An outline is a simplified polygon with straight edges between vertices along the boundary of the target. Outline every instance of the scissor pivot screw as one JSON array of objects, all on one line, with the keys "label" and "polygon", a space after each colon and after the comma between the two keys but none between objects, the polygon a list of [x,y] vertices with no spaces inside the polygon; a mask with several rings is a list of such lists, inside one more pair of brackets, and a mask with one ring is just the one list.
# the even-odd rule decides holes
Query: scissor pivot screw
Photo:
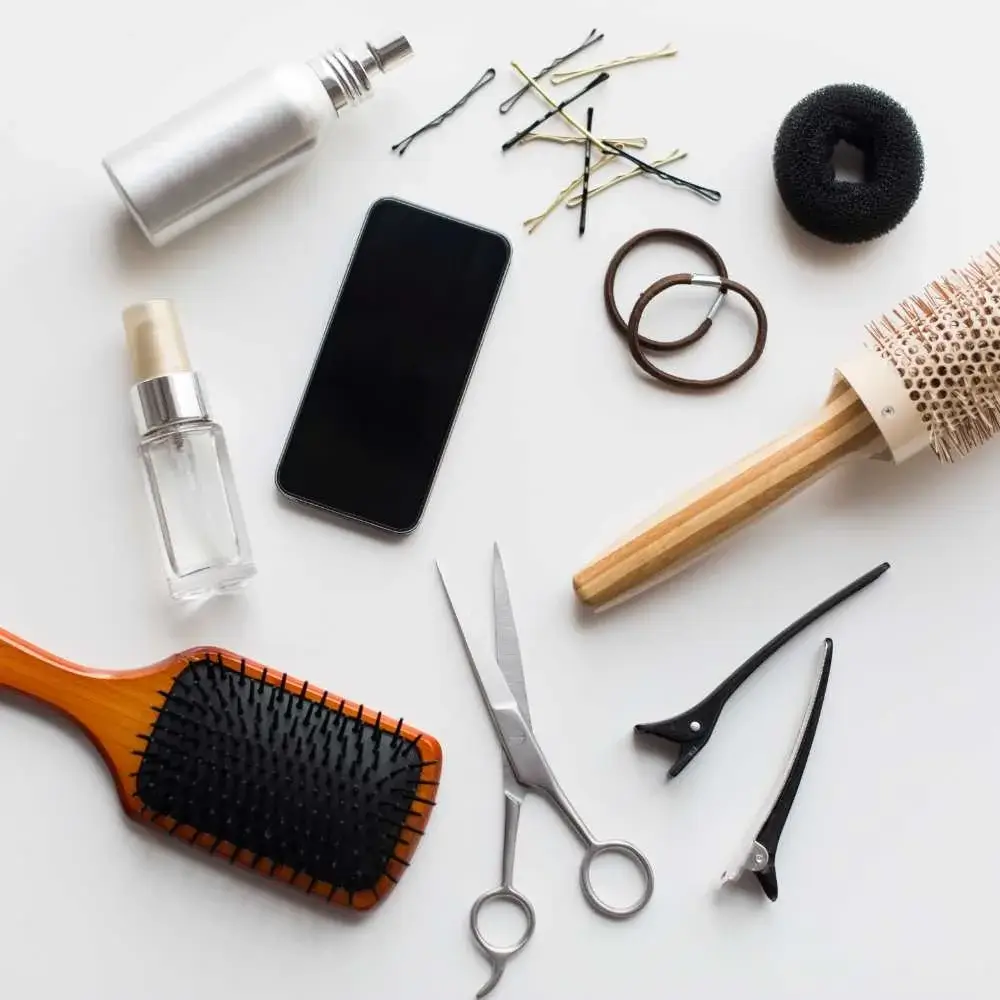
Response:
[{"label": "scissor pivot screw", "polygon": [[689,727],[692,732],[699,732],[701,729],[701,723],[696,720],[691,722]]}]

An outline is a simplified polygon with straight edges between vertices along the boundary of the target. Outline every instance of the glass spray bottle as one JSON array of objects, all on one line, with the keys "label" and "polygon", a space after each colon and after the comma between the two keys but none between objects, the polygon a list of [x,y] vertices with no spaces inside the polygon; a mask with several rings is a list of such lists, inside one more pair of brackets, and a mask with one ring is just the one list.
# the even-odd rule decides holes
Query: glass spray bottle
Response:
[{"label": "glass spray bottle", "polygon": [[201,598],[242,587],[255,571],[222,427],[212,420],[201,379],[191,366],[173,304],[167,300],[152,300],[131,306],[122,313],[135,380],[132,401],[140,437],[139,451],[144,465],[149,495],[157,521],[170,594],[177,599]]}]

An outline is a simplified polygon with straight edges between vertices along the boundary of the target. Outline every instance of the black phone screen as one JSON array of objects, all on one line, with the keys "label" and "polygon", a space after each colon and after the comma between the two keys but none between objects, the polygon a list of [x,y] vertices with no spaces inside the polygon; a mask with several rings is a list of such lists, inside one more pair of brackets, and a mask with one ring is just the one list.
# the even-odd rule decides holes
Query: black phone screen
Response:
[{"label": "black phone screen", "polygon": [[397,532],[410,531],[420,518],[509,263],[511,246],[504,236],[394,199],[382,199],[370,208],[277,469],[277,486],[287,497]]}]

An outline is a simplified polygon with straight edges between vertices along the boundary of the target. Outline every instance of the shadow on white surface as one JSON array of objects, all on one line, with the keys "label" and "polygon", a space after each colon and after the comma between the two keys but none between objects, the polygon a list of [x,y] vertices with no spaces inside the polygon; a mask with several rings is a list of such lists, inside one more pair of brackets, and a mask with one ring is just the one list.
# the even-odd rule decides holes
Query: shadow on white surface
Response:
[{"label": "shadow on white surface", "polygon": [[391,546],[401,546],[408,541],[412,533],[399,533],[381,529],[371,524],[315,506],[291,499],[275,488],[274,494],[281,509],[294,516],[304,516],[331,529],[337,529],[352,532],[366,539]]},{"label": "shadow on white surface", "polygon": [[[638,756],[655,762],[656,766],[662,766],[663,778],[663,784],[667,787],[675,787],[681,776],[671,779],[668,772],[680,754],[680,748],[658,737],[632,731],[632,742],[633,748]],[[680,708],[676,712],[670,711],[656,717],[669,717],[686,709]],[[634,724],[641,724],[652,720],[636,719]],[[659,709],[653,709],[654,715]]]},{"label": "shadow on white surface", "polygon": [[796,256],[807,259],[813,264],[820,265],[824,268],[851,265],[855,265],[866,257],[876,255],[879,251],[878,240],[874,240],[852,244],[837,244],[813,235],[799,225],[788,212],[776,188],[772,196],[772,202],[782,236]]}]

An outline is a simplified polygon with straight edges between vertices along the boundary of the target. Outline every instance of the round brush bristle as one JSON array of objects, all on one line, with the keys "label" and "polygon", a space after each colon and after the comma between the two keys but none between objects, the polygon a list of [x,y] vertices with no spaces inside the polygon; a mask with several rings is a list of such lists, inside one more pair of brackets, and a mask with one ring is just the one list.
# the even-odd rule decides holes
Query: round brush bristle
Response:
[{"label": "round brush bristle", "polygon": [[900,304],[894,312],[867,327],[878,354],[893,365],[928,431],[931,448],[940,460],[949,462],[966,455],[1000,431],[1000,247],[993,247],[979,259],[931,284],[924,291]]}]

